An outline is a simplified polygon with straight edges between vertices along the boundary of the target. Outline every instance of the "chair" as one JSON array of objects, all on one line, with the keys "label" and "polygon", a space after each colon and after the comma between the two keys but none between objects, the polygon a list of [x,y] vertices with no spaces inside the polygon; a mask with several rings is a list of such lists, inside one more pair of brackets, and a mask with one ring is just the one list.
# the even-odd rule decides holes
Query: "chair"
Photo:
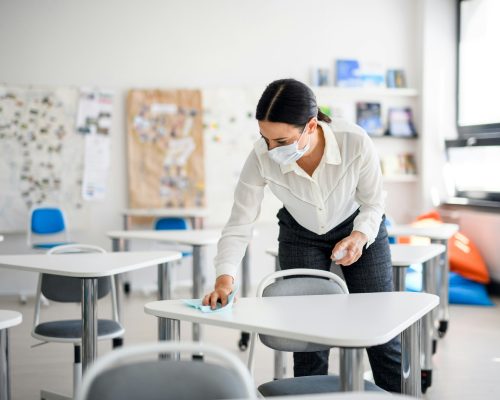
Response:
[{"label": "chair", "polygon": [[[28,221],[27,234],[27,243],[29,247],[37,249],[49,249],[53,247],[70,243],[66,220],[64,213],[60,208],[53,206],[38,206],[31,209]],[[33,235],[54,238],[63,235],[64,239],[63,241],[40,242],[33,242]]]},{"label": "chair", "polygon": [[[348,294],[348,289],[344,281],[332,272],[312,269],[289,269],[272,273],[263,279],[257,288],[257,297],[340,294]],[[331,375],[321,375],[319,376],[308,376],[275,380],[261,385],[257,388],[264,397],[292,395],[306,395],[341,391],[340,377]],[[259,334],[259,339],[264,345],[277,351],[290,352],[313,352],[331,349],[327,346]],[[253,368],[256,334],[252,333],[248,363],[248,368],[252,372]],[[365,380],[365,390],[376,391],[384,391],[372,383]]]},{"label": "chair", "polygon": [[[172,217],[167,217],[163,218],[160,218],[155,221],[154,228],[156,230],[186,230],[190,229],[186,219],[182,218]],[[182,251],[182,257],[192,256],[192,251]]]},{"label": "chair", "polygon": [[[46,274],[40,274],[38,282],[33,323],[31,335],[35,338],[45,342],[73,343],[74,347],[73,386],[73,394],[81,382],[82,371],[81,366],[81,350],[82,322],[81,318],[77,319],[40,322],[40,310],[43,296],[49,300],[65,303],[81,303],[82,286],[81,279],[77,278]],[[112,319],[98,319],[98,340],[113,339],[113,348],[122,344],[121,338],[125,332],[119,320],[118,315],[116,291],[113,277],[98,278],[98,299],[102,298],[111,293],[112,298]],[[72,244],[55,247],[49,250],[46,254],[57,256],[57,254],[98,252],[105,253],[104,249],[96,246],[81,244]],[[60,399],[64,396],[41,390],[41,399]]]},{"label": "chair", "polygon": [[[109,400],[113,399],[128,400],[140,399],[145,400],[186,400],[237,399],[235,398],[256,399],[253,380],[245,366],[236,356],[222,349],[198,343],[184,342],[161,342],[127,347],[108,354],[97,360],[87,371],[75,400]],[[175,354],[181,352],[195,354],[202,353],[211,359],[217,359],[220,363],[194,361],[190,359],[182,360]],[[167,353],[174,353],[174,357],[166,358]],[[150,358],[157,354],[161,357]]]}]

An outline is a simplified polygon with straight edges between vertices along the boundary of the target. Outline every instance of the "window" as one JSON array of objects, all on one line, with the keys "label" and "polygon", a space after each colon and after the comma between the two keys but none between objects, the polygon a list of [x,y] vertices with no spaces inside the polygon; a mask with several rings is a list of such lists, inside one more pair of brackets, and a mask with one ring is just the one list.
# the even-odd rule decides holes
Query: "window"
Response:
[{"label": "window", "polygon": [[463,137],[500,137],[500,5],[500,0],[459,0],[458,59],[457,90],[457,124],[459,135]]},{"label": "window", "polygon": [[446,141],[447,165],[447,182],[452,185],[451,189],[455,192],[455,200],[458,200],[458,204],[466,204],[482,206],[489,206],[500,207],[500,180],[498,176],[500,169],[500,138],[484,138],[480,139],[472,138],[467,139],[449,140]]}]

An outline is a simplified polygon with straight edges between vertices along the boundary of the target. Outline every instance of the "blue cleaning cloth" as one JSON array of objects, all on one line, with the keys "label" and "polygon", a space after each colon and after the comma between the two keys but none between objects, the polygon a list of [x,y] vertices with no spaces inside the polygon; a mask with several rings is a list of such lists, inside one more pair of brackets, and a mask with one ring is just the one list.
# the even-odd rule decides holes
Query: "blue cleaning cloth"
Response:
[{"label": "blue cleaning cloth", "polygon": [[231,293],[228,297],[228,303],[223,307],[221,303],[217,303],[217,308],[213,309],[208,305],[206,306],[202,305],[202,299],[184,300],[184,303],[188,306],[199,310],[204,313],[211,313],[223,311],[232,309],[233,304],[235,296],[239,290],[239,286],[235,286],[235,287]]}]

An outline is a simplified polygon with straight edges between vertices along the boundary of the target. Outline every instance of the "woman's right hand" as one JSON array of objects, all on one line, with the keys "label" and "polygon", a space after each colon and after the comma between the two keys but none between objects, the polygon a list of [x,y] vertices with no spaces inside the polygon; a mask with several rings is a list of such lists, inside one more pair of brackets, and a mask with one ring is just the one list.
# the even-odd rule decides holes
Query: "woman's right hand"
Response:
[{"label": "woman's right hand", "polygon": [[210,305],[211,309],[215,309],[219,300],[222,306],[227,305],[228,297],[233,290],[234,280],[232,276],[228,275],[222,275],[217,278],[215,283],[214,290],[203,298],[202,304],[206,306],[206,305]]}]

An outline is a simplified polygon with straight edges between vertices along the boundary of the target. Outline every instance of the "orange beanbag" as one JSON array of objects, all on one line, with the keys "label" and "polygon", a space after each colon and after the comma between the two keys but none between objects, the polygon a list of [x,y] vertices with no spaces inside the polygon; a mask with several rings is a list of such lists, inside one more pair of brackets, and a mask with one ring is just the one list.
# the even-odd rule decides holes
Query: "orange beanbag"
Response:
[{"label": "orange beanbag", "polygon": [[[490,279],[487,267],[479,251],[473,242],[462,233],[458,231],[449,241],[448,246],[450,269],[463,277],[479,283],[489,283]],[[420,226],[424,225],[439,224],[443,223],[438,211],[433,210],[417,217],[414,224]],[[403,237],[399,239],[399,243],[404,243],[419,244],[423,243],[422,238],[410,237]]]}]

